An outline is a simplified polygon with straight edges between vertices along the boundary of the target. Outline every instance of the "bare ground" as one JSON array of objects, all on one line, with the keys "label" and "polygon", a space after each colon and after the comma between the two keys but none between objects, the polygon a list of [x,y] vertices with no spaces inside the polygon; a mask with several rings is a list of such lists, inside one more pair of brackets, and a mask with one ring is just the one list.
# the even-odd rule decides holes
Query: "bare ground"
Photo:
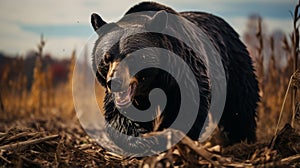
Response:
[{"label": "bare ground", "polygon": [[[261,140],[255,144],[249,144],[243,143],[223,148],[219,146],[204,146],[187,138],[182,139],[182,141],[172,148],[162,153],[147,157],[139,158],[133,158],[120,156],[105,150],[93,140],[89,138],[81,127],[77,119],[59,116],[37,117],[20,117],[14,116],[0,120],[0,166],[3,167],[199,167],[263,167],[300,167],[300,136],[290,125],[286,125],[279,133],[272,148],[271,140],[263,142]],[[174,130],[170,130],[175,137],[179,132]]]}]

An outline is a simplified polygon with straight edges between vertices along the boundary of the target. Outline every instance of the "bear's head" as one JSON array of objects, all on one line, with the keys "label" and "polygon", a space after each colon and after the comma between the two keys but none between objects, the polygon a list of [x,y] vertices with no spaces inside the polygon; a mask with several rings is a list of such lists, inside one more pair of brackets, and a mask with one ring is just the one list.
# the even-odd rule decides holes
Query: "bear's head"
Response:
[{"label": "bear's head", "polygon": [[[151,102],[149,100],[149,93],[155,88],[160,88],[166,93],[167,99],[171,96],[175,97],[180,103],[180,94],[175,92],[178,90],[178,86],[171,75],[159,68],[151,68],[166,61],[159,55],[161,55],[160,51],[154,48],[164,48],[169,50],[171,46],[170,39],[166,40],[166,36],[161,34],[147,31],[154,28],[156,32],[164,29],[166,25],[168,17],[165,11],[160,11],[151,16],[147,15],[141,16],[137,16],[132,20],[128,19],[124,19],[118,22],[118,24],[114,23],[109,24],[105,22],[96,14],[92,14],[92,24],[95,30],[98,31],[99,36],[94,49],[93,58],[96,69],[96,75],[99,82],[107,89],[107,93],[109,100],[113,100],[114,105],[122,112],[128,110],[128,107],[132,105],[139,110],[146,110],[151,106]],[[136,27],[142,33],[133,33],[123,27],[129,26],[130,23],[131,28]],[[132,54],[132,53],[147,48],[153,48],[146,51],[137,56]],[[145,131],[151,131],[151,122],[147,122]],[[172,103],[170,98],[167,105]],[[141,66],[150,68],[141,69]],[[99,29],[104,25],[105,29]],[[176,111],[172,114],[176,117]],[[145,28],[145,32],[140,30]],[[175,107],[179,105],[171,104]],[[137,72],[138,68],[142,71]]]}]

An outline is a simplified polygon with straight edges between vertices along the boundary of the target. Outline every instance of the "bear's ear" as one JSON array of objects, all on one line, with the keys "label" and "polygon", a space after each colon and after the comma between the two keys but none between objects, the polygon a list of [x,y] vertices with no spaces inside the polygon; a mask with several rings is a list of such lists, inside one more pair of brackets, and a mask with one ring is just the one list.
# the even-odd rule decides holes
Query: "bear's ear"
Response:
[{"label": "bear's ear", "polygon": [[155,13],[155,14],[146,24],[145,26],[147,30],[154,32],[160,32],[164,30],[167,26],[168,20],[168,15],[166,11],[162,10]]},{"label": "bear's ear", "polygon": [[102,20],[102,18],[97,14],[93,13],[91,16],[91,23],[95,31],[96,31],[101,27],[106,24],[106,22]]}]

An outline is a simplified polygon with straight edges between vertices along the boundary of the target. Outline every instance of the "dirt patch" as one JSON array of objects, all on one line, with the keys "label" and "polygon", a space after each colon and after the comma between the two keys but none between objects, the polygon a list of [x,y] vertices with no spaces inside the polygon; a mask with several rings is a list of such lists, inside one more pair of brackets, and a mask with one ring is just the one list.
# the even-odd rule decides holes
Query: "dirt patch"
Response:
[{"label": "dirt patch", "polygon": [[[66,119],[59,117],[54,117],[49,119],[36,118],[12,120],[0,126],[0,164],[4,167],[104,167],[102,166],[111,167],[172,167],[176,166],[181,167],[188,167],[231,166],[235,167],[256,166],[300,166],[300,157],[299,152],[300,136],[293,128],[287,125],[280,131],[274,145],[274,149],[270,149],[270,143],[264,142],[259,142],[255,144],[250,144],[242,143],[223,148],[217,147],[206,147],[187,138],[185,138],[172,148],[162,153],[147,157],[139,158],[132,158],[120,156],[105,150],[92,139],[89,138],[80,126],[79,122],[75,119]],[[171,129],[172,136],[177,136],[180,132]]]}]

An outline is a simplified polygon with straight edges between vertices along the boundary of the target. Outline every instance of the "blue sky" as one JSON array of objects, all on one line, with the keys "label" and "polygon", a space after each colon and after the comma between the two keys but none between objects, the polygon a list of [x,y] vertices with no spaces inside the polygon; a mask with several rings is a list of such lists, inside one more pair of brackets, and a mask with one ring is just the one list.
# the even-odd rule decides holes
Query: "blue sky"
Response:
[{"label": "blue sky", "polygon": [[[45,0],[41,1],[31,0],[20,1],[12,0],[0,0],[0,51],[12,54],[23,54],[31,49],[35,49],[38,42],[40,34],[43,33],[47,42],[45,48],[46,52],[49,52],[59,58],[69,56],[74,48],[79,52],[93,33],[93,29],[90,25],[90,14],[95,12],[101,15],[102,18],[108,22],[116,21],[132,6],[141,1],[137,0],[66,0],[62,1],[56,0]],[[279,29],[288,34],[291,30],[291,16],[289,12],[292,11],[297,1],[295,0],[253,0],[249,1],[243,0],[183,0],[159,0],[157,1],[169,6],[178,11],[205,11],[220,16],[230,23],[238,33],[242,36],[246,28],[247,17],[251,14],[260,14],[263,18],[269,32]]]}]

